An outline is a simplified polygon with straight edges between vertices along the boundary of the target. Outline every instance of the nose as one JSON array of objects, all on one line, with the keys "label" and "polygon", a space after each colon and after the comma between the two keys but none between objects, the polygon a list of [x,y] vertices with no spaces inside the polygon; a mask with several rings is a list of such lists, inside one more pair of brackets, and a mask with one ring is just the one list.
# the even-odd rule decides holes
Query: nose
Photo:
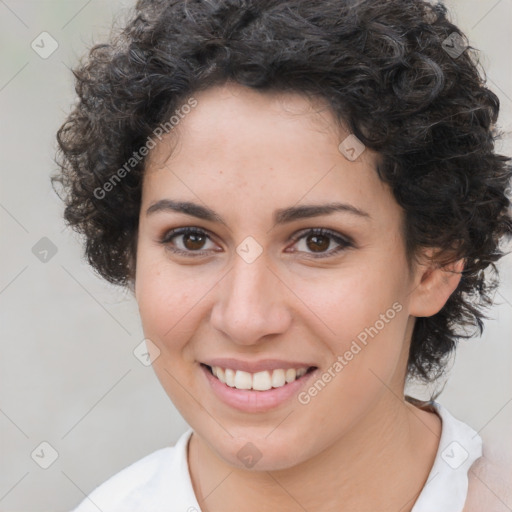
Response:
[{"label": "nose", "polygon": [[210,321],[213,327],[219,330],[232,341],[241,345],[251,345],[258,344],[266,336],[284,333],[288,329],[291,322],[291,314],[286,302],[286,287],[280,280],[275,271],[269,268],[267,260],[263,254],[252,263],[248,263],[236,254],[233,266],[225,277],[218,285],[217,291],[218,295],[212,310]]}]

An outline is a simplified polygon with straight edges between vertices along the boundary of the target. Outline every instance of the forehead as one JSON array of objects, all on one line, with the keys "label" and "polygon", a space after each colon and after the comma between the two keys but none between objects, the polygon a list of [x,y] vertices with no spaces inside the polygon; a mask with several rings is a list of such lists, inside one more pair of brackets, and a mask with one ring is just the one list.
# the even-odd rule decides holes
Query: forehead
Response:
[{"label": "forehead", "polygon": [[[284,150],[299,139],[302,147],[309,140],[308,147],[319,142],[320,137],[312,137],[314,131],[323,138],[330,137],[334,143],[349,133],[341,127],[323,99],[293,92],[261,92],[229,81],[227,84],[210,88],[193,95],[196,105],[185,114],[174,118],[178,121],[166,138],[168,145],[179,142],[178,148],[195,146],[195,157],[207,151],[210,155],[221,153],[233,155],[244,150],[260,149],[260,158],[271,151],[276,144]],[[169,155],[169,149],[163,144],[149,156],[153,167]],[[293,146],[291,152],[297,152],[299,148]],[[245,142],[243,146],[236,145],[241,141]],[[174,151],[173,157],[178,157],[178,152]],[[266,151],[261,151],[262,145]],[[282,147],[283,142],[288,145]]]},{"label": "forehead", "polygon": [[144,204],[159,199],[165,194],[181,199],[206,201],[222,208],[228,199],[231,204],[237,204],[241,210],[252,209],[258,204],[276,208],[302,202],[306,203],[333,202],[345,199],[375,210],[387,206],[391,198],[388,188],[379,179],[376,172],[377,155],[366,149],[356,161],[350,161],[339,151],[339,145],[349,134],[339,123],[324,101],[295,93],[263,93],[238,85],[230,84],[209,89],[193,95],[197,103],[180,121],[178,125],[156,145],[147,159],[143,195]]}]

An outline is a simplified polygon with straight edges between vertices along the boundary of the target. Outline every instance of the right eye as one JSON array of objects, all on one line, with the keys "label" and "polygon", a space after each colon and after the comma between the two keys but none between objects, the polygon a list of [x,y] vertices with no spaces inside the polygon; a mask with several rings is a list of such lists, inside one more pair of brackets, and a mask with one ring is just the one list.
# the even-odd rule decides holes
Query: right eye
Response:
[{"label": "right eye", "polygon": [[[202,250],[206,241],[211,240],[209,234],[205,231],[199,228],[193,227],[185,227],[183,228],[177,228],[166,232],[160,242],[162,244],[169,250],[180,255],[196,257],[208,254],[212,249]],[[178,242],[173,242],[176,238]]]}]

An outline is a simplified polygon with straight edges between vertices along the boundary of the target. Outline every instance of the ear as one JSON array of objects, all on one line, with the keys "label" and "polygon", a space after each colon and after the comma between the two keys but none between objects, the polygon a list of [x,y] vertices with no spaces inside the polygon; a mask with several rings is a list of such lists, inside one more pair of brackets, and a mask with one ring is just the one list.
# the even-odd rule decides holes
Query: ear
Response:
[{"label": "ear", "polygon": [[464,258],[444,266],[438,264],[433,256],[433,251],[430,249],[424,253],[416,267],[416,271],[412,285],[413,286],[409,306],[409,312],[412,316],[419,317],[426,317],[433,316],[441,310],[452,293],[456,290],[461,278],[461,273],[464,268]]}]

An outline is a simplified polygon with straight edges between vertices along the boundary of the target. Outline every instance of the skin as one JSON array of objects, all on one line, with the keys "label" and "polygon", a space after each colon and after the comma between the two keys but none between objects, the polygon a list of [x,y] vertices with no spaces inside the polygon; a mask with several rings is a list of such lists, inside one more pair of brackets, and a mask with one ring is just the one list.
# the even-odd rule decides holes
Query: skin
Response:
[{"label": "skin", "polygon": [[[356,161],[348,161],[337,147],[347,135],[323,103],[298,94],[266,94],[230,83],[194,95],[199,104],[149,154],[144,180],[136,258],[135,291],[146,336],[159,348],[160,356],[152,363],[160,381],[176,407],[194,430],[187,452],[193,487],[203,512],[246,510],[328,511],[351,510],[410,510],[425,483],[437,451],[442,426],[439,417],[404,402],[403,393],[409,342],[416,317],[433,315],[440,310],[460,280],[461,261],[444,270],[429,262],[433,250],[424,250],[409,273],[402,234],[403,212],[376,173],[377,155],[366,149]],[[269,358],[306,361],[326,371],[366,327],[372,326],[397,301],[403,308],[306,406],[293,399],[268,412],[244,413],[222,403],[211,390],[198,363],[214,356],[253,360]],[[346,202],[369,214],[365,218],[342,211],[276,226],[271,217],[275,210],[303,204],[323,204],[331,202]],[[146,212],[150,206],[163,199],[190,201],[214,210],[227,225],[172,211]],[[294,242],[290,237],[299,231],[323,227],[353,240],[354,244],[333,255],[339,245],[330,237],[321,249],[307,235]],[[189,226],[201,228],[211,234],[197,246],[181,234],[164,244],[160,242],[171,229]],[[249,265],[235,250],[248,235],[261,245],[263,253]],[[255,466],[246,468],[236,454],[249,441],[263,454]],[[169,247],[208,252],[202,256],[176,255]],[[318,252],[332,255],[314,259]]]}]

